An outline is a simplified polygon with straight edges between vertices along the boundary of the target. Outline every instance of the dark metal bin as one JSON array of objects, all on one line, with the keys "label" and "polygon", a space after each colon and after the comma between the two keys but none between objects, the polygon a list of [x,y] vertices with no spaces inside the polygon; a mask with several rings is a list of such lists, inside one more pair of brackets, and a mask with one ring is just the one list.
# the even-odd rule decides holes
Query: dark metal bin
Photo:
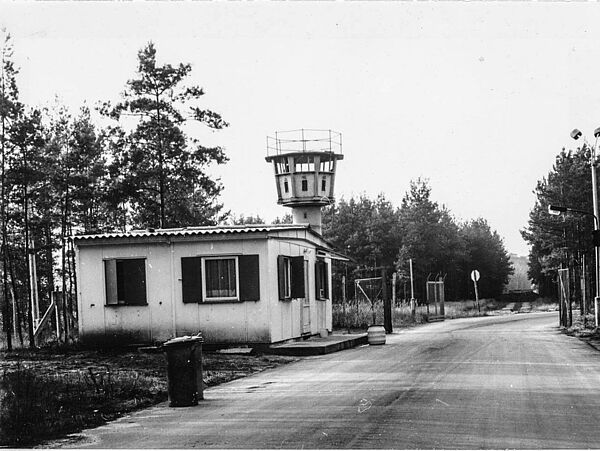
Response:
[{"label": "dark metal bin", "polygon": [[202,337],[196,336],[185,336],[176,338],[168,341],[163,345],[166,355],[167,360],[168,394],[171,407],[184,407],[197,405],[199,400],[203,399],[202,360],[202,345],[203,341]]}]

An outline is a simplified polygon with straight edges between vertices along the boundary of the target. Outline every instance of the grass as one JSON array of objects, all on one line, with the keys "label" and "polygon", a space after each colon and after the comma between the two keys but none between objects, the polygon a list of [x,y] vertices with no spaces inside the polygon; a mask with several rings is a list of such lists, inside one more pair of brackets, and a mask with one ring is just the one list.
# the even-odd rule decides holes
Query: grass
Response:
[{"label": "grass", "polygon": [[[449,319],[515,313],[553,311],[558,309],[558,303],[546,298],[533,298],[529,301],[523,302],[515,301],[511,296],[502,296],[496,299],[481,299],[479,309],[473,300],[455,301],[445,301],[445,318]],[[345,312],[341,303],[333,303],[333,328],[365,329],[374,324],[383,324],[383,301],[377,300],[373,306],[368,302],[359,302],[351,301],[346,304]],[[429,317],[435,314],[433,304],[428,310],[426,305],[417,306],[414,318],[411,314],[409,304],[400,304],[393,308],[393,327],[406,327],[426,322]],[[375,313],[375,319],[373,322],[373,309]]]},{"label": "grass", "polygon": [[[79,431],[85,428],[98,426],[131,411],[152,405],[167,399],[167,385],[165,355],[115,351],[79,351],[72,349],[60,350],[43,349],[35,351],[20,351],[16,353],[4,353],[4,358],[0,363],[0,446],[17,447],[29,447]],[[203,353],[203,377],[205,386],[213,386],[297,359],[291,357],[275,356],[246,356]]]}]

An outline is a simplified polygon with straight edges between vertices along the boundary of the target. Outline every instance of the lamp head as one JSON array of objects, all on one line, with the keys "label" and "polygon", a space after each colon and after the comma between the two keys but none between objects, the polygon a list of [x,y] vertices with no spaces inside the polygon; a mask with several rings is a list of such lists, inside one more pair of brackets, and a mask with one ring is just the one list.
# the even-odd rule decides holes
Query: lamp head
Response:
[{"label": "lamp head", "polygon": [[594,137],[596,138],[600,138],[600,127],[599,127],[594,130]]},{"label": "lamp head", "polygon": [[548,205],[548,213],[554,215],[559,215],[568,211],[568,209],[567,207],[551,205]]},{"label": "lamp head", "polygon": [[[575,140],[579,139],[582,135],[582,133],[580,130],[576,129],[574,129],[570,134],[571,137]],[[598,129],[593,133],[596,133],[596,131],[600,130],[600,129]]]}]

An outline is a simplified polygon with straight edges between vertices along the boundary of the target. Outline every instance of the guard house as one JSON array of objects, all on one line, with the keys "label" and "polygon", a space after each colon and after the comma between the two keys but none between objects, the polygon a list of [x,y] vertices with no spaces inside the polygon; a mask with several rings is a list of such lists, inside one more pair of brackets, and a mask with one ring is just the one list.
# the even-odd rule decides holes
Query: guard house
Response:
[{"label": "guard house", "polygon": [[[331,261],[344,258],[320,235],[320,205],[332,200],[335,163],[342,155],[308,148],[306,153],[286,152],[282,141],[276,142],[279,152],[266,158],[274,162],[280,203],[293,207],[295,224],[197,227],[74,236],[78,273],[78,315],[80,339],[84,343],[101,345],[161,342],[177,336],[190,335],[201,332],[207,344],[269,344],[305,337],[332,330]],[[292,146],[308,144],[298,141]]]}]

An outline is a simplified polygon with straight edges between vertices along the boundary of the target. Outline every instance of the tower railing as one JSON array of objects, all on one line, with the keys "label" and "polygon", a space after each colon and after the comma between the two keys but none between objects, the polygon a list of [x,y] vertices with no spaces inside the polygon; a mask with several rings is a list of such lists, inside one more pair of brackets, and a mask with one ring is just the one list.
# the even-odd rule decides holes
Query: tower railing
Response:
[{"label": "tower railing", "polygon": [[267,156],[284,154],[289,153],[312,152],[325,152],[337,154],[342,154],[342,138],[341,133],[331,130],[307,129],[297,129],[299,130],[280,131],[276,132],[275,137],[267,136]]}]

